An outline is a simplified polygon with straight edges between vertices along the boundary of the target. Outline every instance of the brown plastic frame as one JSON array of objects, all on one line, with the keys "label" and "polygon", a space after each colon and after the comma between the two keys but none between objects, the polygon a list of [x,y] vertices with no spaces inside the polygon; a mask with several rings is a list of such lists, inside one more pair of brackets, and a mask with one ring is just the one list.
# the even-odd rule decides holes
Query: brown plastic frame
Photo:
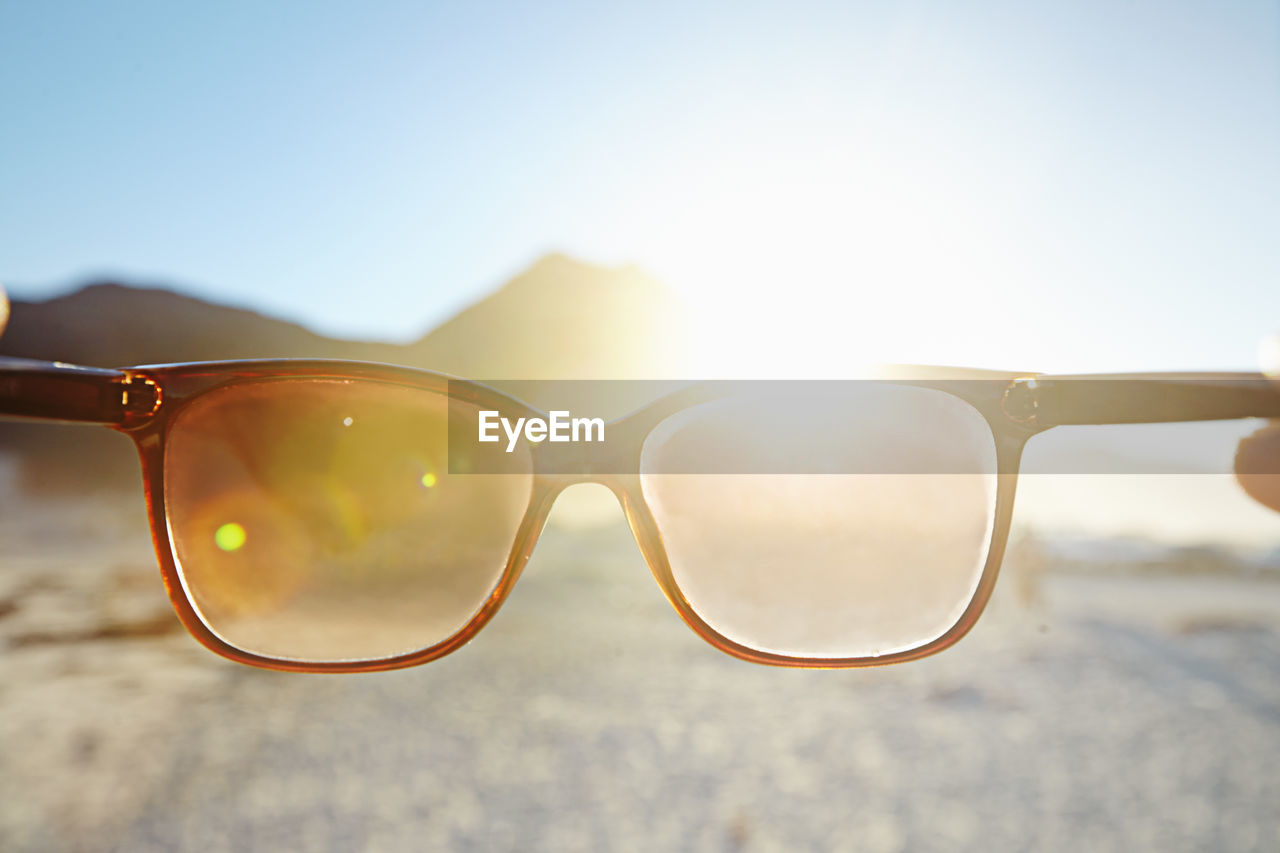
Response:
[{"label": "brown plastic frame", "polygon": [[[945,634],[919,647],[872,657],[834,658],[793,657],[749,648],[726,638],[701,619],[676,585],[660,533],[640,488],[639,460],[644,440],[656,425],[676,411],[725,394],[722,382],[690,385],[609,424],[611,435],[624,437],[612,443],[611,457],[593,460],[580,475],[557,473],[549,444],[533,446],[534,474],[530,500],[514,540],[500,581],[467,625],[442,642],[416,652],[383,659],[313,662],[261,656],[230,645],[204,624],[184,589],[166,521],[164,475],[165,444],[174,416],[192,400],[214,389],[238,383],[310,378],[369,381],[406,386],[511,413],[546,417],[544,413],[489,386],[423,370],[364,362],[292,359],[143,366],[112,370],[0,358],[0,415],[103,424],[130,435],[138,449],[154,544],[170,601],[186,629],[209,650],[236,662],[269,669],[305,672],[367,672],[414,666],[446,655],[470,641],[503,604],[527,563],[556,497],[568,484],[596,482],[615,492],[652,574],[670,603],[688,626],[714,647],[743,660],[770,665],[811,668],[885,665],[925,657],[953,645],[973,627],[988,602],[999,571],[1010,528],[1018,467],[1026,440],[1058,424],[1158,422],[1280,416],[1280,391],[1260,374],[1146,374],[1067,376],[985,373],[984,381],[972,381],[973,372],[921,367],[886,382],[932,388],[952,394],[975,408],[988,423],[997,449],[998,480],[992,541],[976,592],[958,621]],[[945,378],[914,379],[911,373]]]}]

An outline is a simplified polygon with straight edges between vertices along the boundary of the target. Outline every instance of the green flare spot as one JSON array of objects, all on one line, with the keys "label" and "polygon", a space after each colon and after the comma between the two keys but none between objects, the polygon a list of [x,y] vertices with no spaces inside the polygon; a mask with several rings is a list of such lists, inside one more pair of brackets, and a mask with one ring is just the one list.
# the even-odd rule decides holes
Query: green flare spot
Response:
[{"label": "green flare spot", "polygon": [[219,527],[214,534],[215,544],[223,551],[231,552],[240,549],[246,542],[246,532],[242,525],[231,521]]}]

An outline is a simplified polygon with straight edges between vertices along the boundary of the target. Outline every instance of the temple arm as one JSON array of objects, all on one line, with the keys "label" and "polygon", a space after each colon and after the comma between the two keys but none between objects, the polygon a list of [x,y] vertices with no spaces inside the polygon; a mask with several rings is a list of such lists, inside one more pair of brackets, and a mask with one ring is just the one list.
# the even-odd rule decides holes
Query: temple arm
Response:
[{"label": "temple arm", "polygon": [[1060,425],[1094,424],[1153,423],[1235,419],[1257,417],[1280,418],[1280,383],[1258,373],[1212,373],[1194,374],[1153,373],[1149,374],[1115,374],[1045,375],[1015,380],[1005,394],[1005,411],[1015,420],[1041,427]]},{"label": "temple arm", "polygon": [[125,371],[76,366],[61,363],[8,358],[0,358],[0,417],[13,416],[51,420],[120,425],[136,414],[150,414],[159,402],[159,389],[149,380],[138,378]]}]

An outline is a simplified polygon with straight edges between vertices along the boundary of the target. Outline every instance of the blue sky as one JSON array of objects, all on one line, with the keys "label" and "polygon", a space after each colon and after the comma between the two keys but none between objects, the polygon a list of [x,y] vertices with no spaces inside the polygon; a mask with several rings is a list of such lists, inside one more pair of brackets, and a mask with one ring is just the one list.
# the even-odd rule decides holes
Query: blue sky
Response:
[{"label": "blue sky", "polygon": [[676,4],[32,3],[0,0],[0,283],[22,297],[63,291],[93,276],[159,284],[284,315],[331,334],[411,338],[553,249],[603,263],[636,262],[662,277],[709,320],[717,347],[802,370],[807,359],[920,361],[1049,370],[1254,368],[1259,338],[1280,331],[1280,19],[1276,3],[898,3]]}]

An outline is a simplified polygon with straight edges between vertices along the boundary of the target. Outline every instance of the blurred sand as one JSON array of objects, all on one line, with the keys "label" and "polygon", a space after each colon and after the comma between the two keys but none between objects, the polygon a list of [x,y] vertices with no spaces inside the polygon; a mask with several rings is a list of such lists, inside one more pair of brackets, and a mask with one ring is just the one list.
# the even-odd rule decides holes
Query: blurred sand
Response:
[{"label": "blurred sand", "polygon": [[939,850],[1265,850],[1280,847],[1280,583],[1238,579],[1044,579],[1035,606],[1020,605],[1008,577],[979,628],[956,648],[926,661],[876,670],[813,672],[760,668],[722,656],[684,627],[663,599],[624,528],[549,529],[511,601],[474,643],[449,658],[414,670],[362,676],[304,676],[257,671],[220,660],[177,629],[154,566],[139,500],[32,503],[9,495],[0,504],[0,847],[4,850]]}]

